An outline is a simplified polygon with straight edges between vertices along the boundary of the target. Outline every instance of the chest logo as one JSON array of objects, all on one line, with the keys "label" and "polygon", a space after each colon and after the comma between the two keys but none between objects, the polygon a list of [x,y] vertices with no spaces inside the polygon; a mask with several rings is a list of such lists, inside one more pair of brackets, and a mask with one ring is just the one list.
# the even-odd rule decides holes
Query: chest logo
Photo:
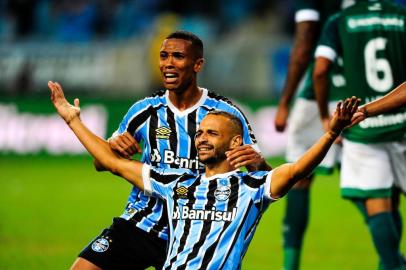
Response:
[{"label": "chest logo", "polygon": [[215,190],[214,194],[215,198],[220,201],[223,201],[228,199],[231,193],[231,189],[227,186],[220,186]]},{"label": "chest logo", "polygon": [[186,198],[187,196],[188,189],[187,188],[183,186],[178,186],[180,187],[177,187],[175,191],[177,196],[180,198]]},{"label": "chest logo", "polygon": [[171,133],[171,129],[170,129],[167,127],[160,127],[155,130],[156,132],[156,138],[159,139],[169,139]]}]

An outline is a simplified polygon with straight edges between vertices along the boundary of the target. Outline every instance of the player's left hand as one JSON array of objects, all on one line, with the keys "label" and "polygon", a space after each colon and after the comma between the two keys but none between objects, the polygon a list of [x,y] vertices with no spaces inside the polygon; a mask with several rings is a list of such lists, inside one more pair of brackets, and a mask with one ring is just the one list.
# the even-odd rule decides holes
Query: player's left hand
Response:
[{"label": "player's left hand", "polygon": [[350,98],[348,98],[343,102],[341,101],[337,103],[337,107],[330,122],[330,130],[336,134],[340,134],[342,130],[346,128],[351,127],[352,122],[351,120],[353,116],[357,111],[358,110],[358,106],[360,103],[362,101],[354,96]]},{"label": "player's left hand", "polygon": [[265,163],[265,160],[260,153],[259,153],[250,145],[243,145],[226,152],[227,159],[230,164],[231,165],[235,167],[236,169],[241,167],[246,166],[249,171],[257,169],[257,168]]},{"label": "player's left hand", "polygon": [[65,121],[68,125],[74,118],[79,118],[80,114],[80,110],[79,99],[76,98],[74,101],[74,106],[69,103],[66,99],[63,92],[62,88],[59,83],[55,82],[49,81],[48,86],[51,92],[51,100],[57,112]]}]

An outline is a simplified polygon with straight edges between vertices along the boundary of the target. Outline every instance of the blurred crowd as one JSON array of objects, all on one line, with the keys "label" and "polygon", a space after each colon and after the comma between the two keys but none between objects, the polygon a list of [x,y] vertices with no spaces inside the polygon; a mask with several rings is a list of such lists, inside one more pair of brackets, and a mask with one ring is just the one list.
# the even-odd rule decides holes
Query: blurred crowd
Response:
[{"label": "blurred crowd", "polygon": [[161,21],[163,16],[171,15],[172,20],[177,20],[182,28],[199,33],[204,38],[215,37],[231,29],[251,17],[257,17],[266,16],[267,11],[273,9],[285,10],[280,16],[289,14],[292,1],[260,0],[211,0],[199,1],[177,0],[66,0],[59,1],[52,0],[0,0],[0,41],[44,40],[67,42],[83,42],[95,40],[124,40],[146,34],[157,21]]}]

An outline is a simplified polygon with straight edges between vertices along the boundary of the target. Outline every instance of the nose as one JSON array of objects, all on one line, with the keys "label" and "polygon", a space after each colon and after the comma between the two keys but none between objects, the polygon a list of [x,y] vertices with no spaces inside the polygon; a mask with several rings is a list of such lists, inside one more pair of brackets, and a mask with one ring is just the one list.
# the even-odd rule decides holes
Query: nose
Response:
[{"label": "nose", "polygon": [[162,60],[163,61],[162,65],[166,68],[171,67],[173,67],[173,58],[170,54],[169,56]]}]

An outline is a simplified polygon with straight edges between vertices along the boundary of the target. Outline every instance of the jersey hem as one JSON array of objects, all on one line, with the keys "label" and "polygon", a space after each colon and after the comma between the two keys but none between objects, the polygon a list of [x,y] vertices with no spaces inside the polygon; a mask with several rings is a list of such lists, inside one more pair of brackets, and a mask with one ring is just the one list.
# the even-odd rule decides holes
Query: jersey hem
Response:
[{"label": "jersey hem", "polygon": [[376,198],[387,198],[391,196],[392,192],[391,188],[375,189],[365,190],[357,188],[341,188],[341,196],[344,198],[350,198],[348,199],[355,198],[359,199]]}]

